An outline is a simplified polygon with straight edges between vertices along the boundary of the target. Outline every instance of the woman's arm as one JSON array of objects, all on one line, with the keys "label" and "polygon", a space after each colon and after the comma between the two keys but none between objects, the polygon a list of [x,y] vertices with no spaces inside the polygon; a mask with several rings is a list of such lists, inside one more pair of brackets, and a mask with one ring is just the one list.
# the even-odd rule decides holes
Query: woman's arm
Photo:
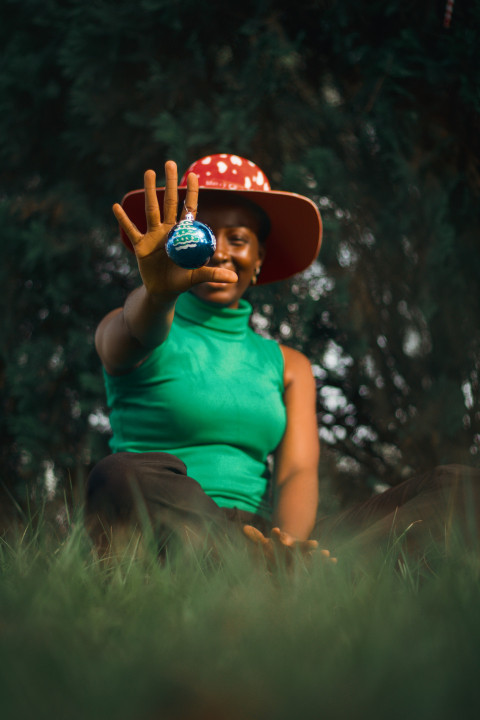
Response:
[{"label": "woman's arm", "polygon": [[103,365],[109,374],[124,374],[138,365],[167,337],[173,317],[175,301],[170,303],[147,292],[144,285],[135,290],[128,296],[123,308],[117,308],[106,315],[99,324],[95,336],[95,345]]},{"label": "woman's arm", "polygon": [[[104,366],[110,374],[121,374],[129,371],[142,362],[154,348],[161,344],[168,335],[174,315],[175,302],[179,295],[197,284],[210,281],[223,282],[237,282],[236,274],[224,268],[206,266],[193,270],[182,269],[168,258],[165,247],[168,234],[177,220],[177,166],[172,160],[165,163],[166,185],[162,222],[156,191],[156,176],[153,170],[146,171],[144,178],[147,231],[143,235],[132,223],[120,205],[113,205],[113,212],[132,243],[143,284],[129,295],[123,308],[118,308],[105,316],[98,326],[95,339],[97,350]],[[196,210],[198,203],[198,177],[192,172],[187,179],[186,207]],[[185,207],[180,217],[185,215]]]},{"label": "woman's arm", "polygon": [[273,528],[268,539],[257,528],[247,525],[243,528],[244,533],[250,541],[260,548],[270,565],[275,568],[279,557],[283,557],[288,566],[295,556],[293,551],[298,551],[306,557],[317,551],[324,560],[336,564],[336,558],[331,558],[328,550],[323,549],[319,550],[317,541],[308,539],[315,523],[318,501],[318,464],[320,451],[316,415],[316,401],[315,384],[309,361],[300,353],[292,349],[281,346],[285,364],[284,377],[285,390],[284,399],[287,411],[287,427],[275,459],[276,498],[273,520]]},{"label": "woman's arm", "polygon": [[315,383],[308,358],[291,348],[281,346],[285,364],[284,375],[284,398],[287,414],[287,426],[284,436],[276,454],[275,461],[276,498],[274,511],[273,524],[295,539],[302,541],[308,538],[314,526],[318,503],[318,465],[320,452],[316,414],[316,398]]}]

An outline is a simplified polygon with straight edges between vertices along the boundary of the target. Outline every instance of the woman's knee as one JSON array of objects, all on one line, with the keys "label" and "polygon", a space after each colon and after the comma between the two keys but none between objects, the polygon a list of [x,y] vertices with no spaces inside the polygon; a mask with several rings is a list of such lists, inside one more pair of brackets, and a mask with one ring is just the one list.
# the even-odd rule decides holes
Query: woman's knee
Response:
[{"label": "woman's knee", "polygon": [[181,505],[184,497],[199,491],[198,483],[187,477],[185,464],[175,456],[161,452],[136,453],[128,452],[120,452],[105,457],[94,466],[87,481],[86,498],[87,514],[100,512],[113,518],[118,517],[125,519],[129,518],[139,506],[146,505],[148,510],[152,511],[156,505]]},{"label": "woman's knee", "polygon": [[476,493],[480,492],[480,469],[460,464],[449,464],[447,465],[441,465],[434,468],[430,476],[428,484],[432,488],[449,492],[458,491],[464,492],[466,488],[470,488]]},{"label": "woman's knee", "polygon": [[105,515],[127,517],[131,511],[133,495],[132,487],[136,481],[136,475],[135,464],[127,460],[128,453],[115,453],[100,460],[93,468],[87,480],[86,497],[86,508],[87,514],[98,513]]}]

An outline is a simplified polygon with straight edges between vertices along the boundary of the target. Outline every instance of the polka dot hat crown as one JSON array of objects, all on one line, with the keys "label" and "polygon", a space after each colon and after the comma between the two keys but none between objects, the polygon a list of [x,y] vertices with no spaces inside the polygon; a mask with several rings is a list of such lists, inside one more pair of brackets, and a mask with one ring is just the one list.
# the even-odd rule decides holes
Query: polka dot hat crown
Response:
[{"label": "polka dot hat crown", "polygon": [[193,163],[187,170],[180,183],[181,187],[186,185],[187,175],[193,171],[199,178],[199,186],[206,188],[212,188],[228,190],[252,190],[271,191],[269,181],[257,165],[250,161],[235,155],[220,154],[207,156]]},{"label": "polka dot hat crown", "polygon": [[[217,154],[204,157],[191,164],[180,181],[178,191],[180,203],[184,201],[188,174],[193,172],[199,177],[199,215],[201,220],[202,191],[210,193],[234,193],[247,199],[259,206],[270,218],[270,231],[266,241],[266,256],[258,278],[258,284],[264,284],[287,279],[309,266],[317,256],[321,246],[322,234],[322,223],[318,208],[310,199],[297,194],[271,190],[269,181],[261,169],[251,161],[236,155],[226,154]],[[122,200],[122,205],[126,213],[141,232],[146,232],[144,189],[139,189],[128,193]],[[161,208],[163,205],[164,188],[157,188],[157,196]],[[133,252],[131,244],[125,233],[121,229],[121,237],[126,246]]]}]

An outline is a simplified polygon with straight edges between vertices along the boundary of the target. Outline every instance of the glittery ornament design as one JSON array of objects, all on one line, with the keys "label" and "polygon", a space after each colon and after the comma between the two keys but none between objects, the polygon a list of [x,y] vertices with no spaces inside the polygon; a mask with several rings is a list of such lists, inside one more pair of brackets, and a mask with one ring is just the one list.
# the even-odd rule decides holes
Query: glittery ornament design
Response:
[{"label": "glittery ornament design", "polygon": [[204,224],[194,220],[193,214],[189,212],[186,217],[172,228],[168,235],[166,246],[166,250],[167,254],[171,260],[184,269],[194,269],[203,266],[210,258],[214,254],[216,247],[216,240],[214,235],[210,228]]}]

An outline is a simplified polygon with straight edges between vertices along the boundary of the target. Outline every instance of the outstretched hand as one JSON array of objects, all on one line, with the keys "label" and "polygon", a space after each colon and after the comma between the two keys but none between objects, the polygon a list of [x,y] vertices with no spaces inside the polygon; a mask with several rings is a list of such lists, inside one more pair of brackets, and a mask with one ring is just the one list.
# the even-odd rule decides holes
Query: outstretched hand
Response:
[{"label": "outstretched hand", "polygon": [[276,527],[271,530],[269,539],[258,529],[250,525],[243,525],[243,534],[263,553],[269,567],[274,567],[278,565],[279,561],[284,562],[287,567],[291,567],[296,555],[300,554],[300,556],[306,559],[311,558],[314,553],[318,553],[325,561],[336,564],[338,559],[330,557],[330,552],[325,549],[319,549],[317,540],[309,540],[301,541],[297,540],[292,536]]},{"label": "outstretched hand", "polygon": [[[134,249],[143,283],[148,293],[170,299],[198,284],[205,282],[220,282],[235,283],[238,278],[234,272],[221,267],[205,266],[195,269],[184,269],[176,265],[168,256],[165,249],[168,234],[177,221],[178,205],[178,176],[176,162],[169,161],[165,164],[166,184],[164,197],[163,222],[161,216],[156,190],[156,173],[152,170],[146,170],[144,177],[145,199],[145,209],[147,229],[143,235],[133,223],[119,204],[113,206],[114,215],[130,240]],[[180,218],[184,218],[188,209],[195,216],[198,204],[198,178],[193,172],[187,176],[187,188],[185,202]]]}]

